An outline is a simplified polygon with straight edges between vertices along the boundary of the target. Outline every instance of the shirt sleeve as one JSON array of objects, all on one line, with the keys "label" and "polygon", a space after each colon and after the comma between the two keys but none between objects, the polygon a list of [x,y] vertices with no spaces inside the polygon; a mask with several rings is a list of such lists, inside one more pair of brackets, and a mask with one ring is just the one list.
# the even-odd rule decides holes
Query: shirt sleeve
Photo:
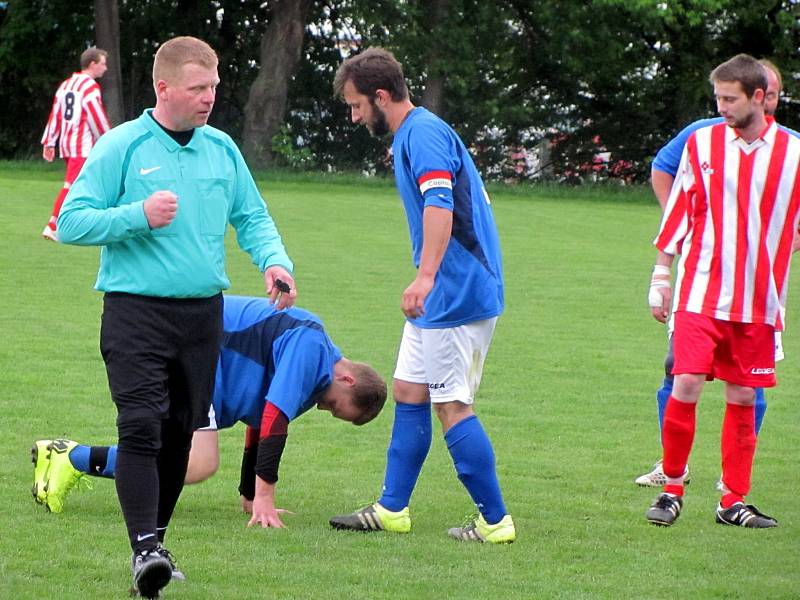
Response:
[{"label": "shirt sleeve", "polygon": [[84,106],[87,116],[87,122],[93,137],[95,141],[102,135],[110,129],[110,124],[102,101],[101,92],[99,86],[95,83],[84,98]]},{"label": "shirt sleeve", "polygon": [[683,150],[676,177],[665,208],[659,232],[653,243],[660,250],[667,254],[674,255],[680,254],[683,241],[689,229],[689,225],[691,200],[694,194],[695,179],[691,165],[689,145],[685,145]]},{"label": "shirt sleeve", "polygon": [[41,140],[41,144],[46,147],[53,147],[56,145],[59,135],[61,123],[61,113],[59,105],[58,95],[56,94],[54,97],[51,110],[46,127]]},{"label": "shirt sleeve", "polygon": [[461,168],[455,139],[444,126],[435,121],[423,121],[415,125],[408,134],[408,152],[412,174],[424,202],[424,206],[435,206],[453,210],[453,188],[456,182],[455,175]]},{"label": "shirt sleeve", "polygon": [[314,394],[331,383],[331,359],[328,347],[321,332],[307,328],[297,328],[283,335],[279,343],[273,347],[275,371],[266,395],[268,401],[278,407],[290,421],[311,408]]},{"label": "shirt sleeve", "polygon": [[280,265],[289,271],[293,271],[293,264],[286,253],[282,240],[275,224],[267,209],[266,205],[240,152],[233,142],[228,140],[234,156],[236,173],[235,192],[229,219],[236,231],[239,246],[251,256],[253,262],[262,272],[272,265]]},{"label": "shirt sleeve", "polygon": [[147,233],[150,229],[143,208],[144,200],[117,206],[117,202],[121,194],[123,152],[112,143],[102,143],[108,140],[105,136],[95,146],[76,180],[72,185],[59,215],[57,225],[60,241],[67,244],[84,245],[103,245],[124,240]]}]

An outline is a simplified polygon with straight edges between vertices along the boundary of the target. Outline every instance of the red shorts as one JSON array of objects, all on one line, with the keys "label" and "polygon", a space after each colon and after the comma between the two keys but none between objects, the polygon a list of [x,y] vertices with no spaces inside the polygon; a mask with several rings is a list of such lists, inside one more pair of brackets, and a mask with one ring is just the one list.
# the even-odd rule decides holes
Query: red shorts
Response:
[{"label": "red shorts", "polygon": [[66,168],[65,183],[64,187],[68,189],[70,186],[76,179],[86,161],[86,157],[66,157],[64,160],[66,164]]},{"label": "red shorts", "polygon": [[738,385],[763,388],[776,386],[774,352],[774,327],[764,324],[742,323],[726,321],[691,312],[676,312],[673,336],[674,358],[673,374],[706,374],[709,381],[715,378]]}]

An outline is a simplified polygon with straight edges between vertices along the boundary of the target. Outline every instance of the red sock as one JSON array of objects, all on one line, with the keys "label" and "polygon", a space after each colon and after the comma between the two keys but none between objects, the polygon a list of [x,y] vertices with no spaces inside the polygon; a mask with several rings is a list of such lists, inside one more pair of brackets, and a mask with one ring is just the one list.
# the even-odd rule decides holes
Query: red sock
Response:
[{"label": "red sock", "polygon": [[754,429],[755,419],[755,413],[754,406],[745,406],[728,403],[726,407],[721,436],[721,443],[723,482],[729,492],[723,496],[721,503],[723,507],[727,508],[733,504],[742,501],[750,490],[752,466],[757,440]]},{"label": "red sock", "polygon": [[[665,410],[662,430],[663,460],[663,468],[665,475],[669,478],[680,478],[684,474],[690,452],[692,447],[696,424],[696,403],[683,402],[670,395]],[[663,491],[677,495],[683,495],[683,485],[670,484]]]},{"label": "red sock", "polygon": [[68,192],[68,188],[62,188],[55,200],[51,219],[49,225],[51,229],[56,230],[55,222],[57,219],[59,214],[65,198]]}]

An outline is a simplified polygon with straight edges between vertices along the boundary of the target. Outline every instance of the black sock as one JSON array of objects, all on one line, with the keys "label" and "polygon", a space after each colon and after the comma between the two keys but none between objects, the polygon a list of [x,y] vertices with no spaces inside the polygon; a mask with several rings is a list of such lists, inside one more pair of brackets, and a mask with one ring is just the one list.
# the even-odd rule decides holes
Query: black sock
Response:
[{"label": "black sock", "polygon": [[90,446],[89,467],[89,473],[92,475],[102,477],[113,478],[113,473],[110,475],[105,475],[104,472],[107,466],[108,456],[110,447],[106,446]]},{"label": "black sock", "polygon": [[155,548],[159,541],[156,534],[157,511],[159,492],[159,482],[156,456],[135,454],[118,449],[115,482],[117,491],[131,546],[135,553]]},{"label": "black sock", "polygon": [[180,425],[171,420],[163,422],[162,435],[162,447],[158,456],[159,496],[157,520],[157,526],[159,541],[163,542],[167,528],[184,485],[191,445],[192,434],[183,432]]}]

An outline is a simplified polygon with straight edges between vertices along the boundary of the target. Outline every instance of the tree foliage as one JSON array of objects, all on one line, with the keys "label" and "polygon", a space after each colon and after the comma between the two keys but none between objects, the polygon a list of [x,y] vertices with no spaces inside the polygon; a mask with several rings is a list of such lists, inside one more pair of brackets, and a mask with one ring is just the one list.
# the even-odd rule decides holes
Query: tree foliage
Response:
[{"label": "tree foliage", "polygon": [[[388,142],[370,138],[365,129],[351,126],[345,105],[332,97],[332,78],[343,56],[374,44],[390,48],[404,64],[414,102],[431,106],[463,136],[484,172],[496,177],[550,176],[573,180],[587,175],[645,178],[650,159],[667,138],[691,120],[715,114],[707,77],[714,66],[740,51],[769,58],[783,69],[785,93],[777,120],[793,128],[800,126],[800,57],[800,2],[793,0],[577,0],[567,3],[556,0],[420,0],[412,3],[383,0],[308,0],[302,58],[287,87],[283,123],[268,149],[277,161],[300,168],[386,171]],[[284,0],[119,0],[124,111],[129,119],[153,102],[150,68],[158,43],[175,35],[190,34],[208,40],[220,55],[221,83],[212,122],[242,140],[246,103],[265,60],[259,52]],[[38,153],[38,140],[55,86],[75,68],[80,51],[94,40],[91,0],[13,0],[0,14],[0,157]],[[535,159],[523,167],[514,162],[521,156]],[[611,153],[608,163],[597,159],[603,151]],[[269,118],[279,122],[283,108]]]}]

